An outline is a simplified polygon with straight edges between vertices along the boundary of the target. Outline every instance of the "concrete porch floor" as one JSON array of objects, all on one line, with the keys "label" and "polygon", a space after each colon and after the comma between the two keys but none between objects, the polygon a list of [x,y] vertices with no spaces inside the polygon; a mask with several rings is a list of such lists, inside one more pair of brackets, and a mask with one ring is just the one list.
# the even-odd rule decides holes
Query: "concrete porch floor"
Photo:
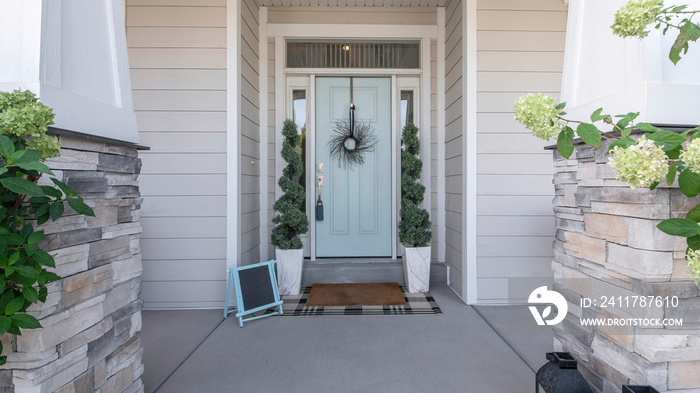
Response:
[{"label": "concrete porch floor", "polygon": [[525,392],[533,390],[535,371],[546,362],[545,353],[552,350],[552,328],[536,326],[526,306],[466,306],[447,286],[432,286],[431,292],[443,311],[443,316],[337,316],[315,317],[272,317],[249,322],[239,329],[236,318],[230,317],[222,322],[222,310],[143,311],[143,334],[145,372],[143,377],[146,393],[211,392],[402,392]]}]

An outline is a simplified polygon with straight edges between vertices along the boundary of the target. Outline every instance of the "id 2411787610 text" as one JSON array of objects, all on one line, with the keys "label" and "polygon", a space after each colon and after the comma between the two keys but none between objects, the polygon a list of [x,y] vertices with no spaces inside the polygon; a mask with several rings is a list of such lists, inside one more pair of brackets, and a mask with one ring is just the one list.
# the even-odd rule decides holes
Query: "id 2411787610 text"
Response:
[{"label": "id 2411787610 text", "polygon": [[647,308],[678,307],[679,299],[677,296],[640,296],[636,295],[616,296],[607,296],[603,295],[598,298],[590,298],[584,297],[580,299],[580,307],[585,308],[595,307],[606,308],[612,308],[616,307],[625,308]]}]

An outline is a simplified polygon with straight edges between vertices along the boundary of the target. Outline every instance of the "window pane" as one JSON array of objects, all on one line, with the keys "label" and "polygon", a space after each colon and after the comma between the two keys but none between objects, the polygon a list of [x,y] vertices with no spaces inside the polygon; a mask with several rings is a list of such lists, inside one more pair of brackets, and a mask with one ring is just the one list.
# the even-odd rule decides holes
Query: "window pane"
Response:
[{"label": "window pane", "polygon": [[414,107],[413,90],[401,90],[401,103],[400,101],[401,108],[401,128],[405,127],[408,124],[414,124]]},{"label": "window pane", "polygon": [[[307,115],[306,106],[306,90],[293,90],[292,95],[292,115],[294,123],[296,124],[301,137],[300,140],[300,146],[297,148],[302,160],[304,171],[306,171],[306,113]],[[306,174],[304,173],[298,180],[301,185],[306,189]],[[302,206],[302,211],[306,212],[306,202]]]},{"label": "window pane", "polygon": [[336,42],[332,43],[326,42],[296,42],[292,41],[287,43],[287,67],[294,68],[420,68],[420,45],[416,42],[395,42],[391,43],[371,42],[346,42],[342,43]]}]

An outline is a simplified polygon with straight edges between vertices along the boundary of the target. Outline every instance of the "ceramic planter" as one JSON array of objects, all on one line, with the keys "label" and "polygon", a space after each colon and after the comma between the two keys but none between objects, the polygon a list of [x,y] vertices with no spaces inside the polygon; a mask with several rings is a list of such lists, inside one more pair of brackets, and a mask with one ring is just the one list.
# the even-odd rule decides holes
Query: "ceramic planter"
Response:
[{"label": "ceramic planter", "polygon": [[431,247],[404,247],[403,259],[403,263],[406,286],[409,293],[423,293],[429,291],[431,256]]},{"label": "ceramic planter", "polygon": [[276,249],[277,275],[278,286],[280,295],[300,295],[303,263],[303,249],[294,249],[286,250]]}]

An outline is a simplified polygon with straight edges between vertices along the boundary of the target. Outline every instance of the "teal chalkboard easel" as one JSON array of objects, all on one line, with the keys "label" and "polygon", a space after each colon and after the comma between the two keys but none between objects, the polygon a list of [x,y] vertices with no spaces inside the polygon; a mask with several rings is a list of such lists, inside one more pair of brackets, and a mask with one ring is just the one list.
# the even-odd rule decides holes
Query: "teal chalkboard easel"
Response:
[{"label": "teal chalkboard easel", "polygon": [[[269,261],[230,269],[227,270],[227,284],[224,314],[224,319],[233,312],[236,311],[235,315],[239,321],[239,326],[243,328],[243,322],[258,319],[273,315],[283,315],[282,306],[282,301],[279,294],[274,266],[275,262],[273,259]],[[246,315],[265,310],[274,307],[279,307],[278,313],[264,314],[259,316],[247,318],[242,318]],[[237,306],[236,310],[229,310],[229,301],[231,294],[231,285],[235,286]]]}]

